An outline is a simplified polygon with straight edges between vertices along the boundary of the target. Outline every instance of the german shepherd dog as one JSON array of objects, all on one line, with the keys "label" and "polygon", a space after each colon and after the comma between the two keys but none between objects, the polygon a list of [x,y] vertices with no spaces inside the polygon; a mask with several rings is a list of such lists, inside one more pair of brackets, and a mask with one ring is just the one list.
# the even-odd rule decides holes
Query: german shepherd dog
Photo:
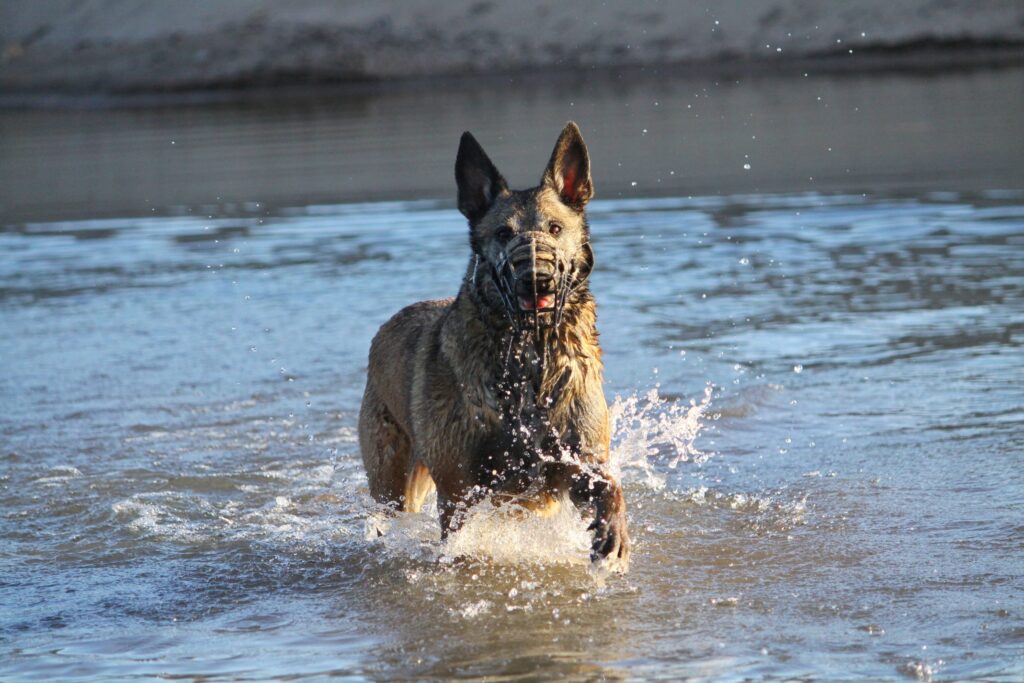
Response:
[{"label": "german shepherd dog", "polygon": [[372,496],[396,510],[418,512],[426,495],[435,487],[443,539],[461,527],[467,508],[485,499],[515,503],[543,515],[567,499],[594,514],[591,558],[626,567],[630,549],[622,487],[608,469],[610,430],[608,410],[602,387],[602,364],[596,324],[596,307],[587,282],[594,263],[585,208],[593,193],[588,151],[576,123],[569,122],[561,133],[538,187],[513,191],[469,131],[462,135],[455,166],[459,210],[468,220],[471,255],[456,298],[421,302],[405,307],[381,327],[370,347],[367,382],[359,419],[359,442]]}]

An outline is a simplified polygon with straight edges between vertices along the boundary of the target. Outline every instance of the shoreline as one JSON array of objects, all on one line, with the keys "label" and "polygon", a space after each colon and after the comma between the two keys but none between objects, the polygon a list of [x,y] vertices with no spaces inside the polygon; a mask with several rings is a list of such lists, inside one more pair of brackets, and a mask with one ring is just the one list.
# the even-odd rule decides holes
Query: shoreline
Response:
[{"label": "shoreline", "polygon": [[173,96],[185,102],[207,92],[221,97],[239,91],[327,88],[403,88],[506,79],[579,77],[584,74],[657,72],[667,76],[743,76],[811,71],[821,73],[947,70],[1024,64],[1024,4],[999,0],[851,0],[842,4],[820,0],[769,0],[755,5],[739,0],[722,0],[710,5],[639,0],[630,3],[550,2],[544,0],[498,3],[491,0],[453,0],[440,4],[425,0],[303,0],[285,4],[267,0],[188,0],[140,5],[133,0],[34,0],[30,3],[0,3],[0,95],[7,103],[80,98]]},{"label": "shoreline", "polygon": [[312,100],[348,95],[374,95],[438,89],[450,91],[492,88],[502,82],[518,85],[590,82],[609,83],[619,80],[693,79],[714,80],[785,78],[815,76],[844,77],[899,75],[927,77],[974,71],[1010,69],[1024,65],[1024,42],[994,41],[990,43],[918,41],[912,44],[869,47],[851,54],[838,52],[764,60],[729,58],[686,62],[589,66],[556,66],[539,70],[526,67],[488,74],[464,73],[385,78],[320,78],[307,74],[285,74],[170,87],[144,87],[120,90],[81,90],[46,87],[6,88],[0,92],[0,110],[37,109],[97,109],[261,103]]}]

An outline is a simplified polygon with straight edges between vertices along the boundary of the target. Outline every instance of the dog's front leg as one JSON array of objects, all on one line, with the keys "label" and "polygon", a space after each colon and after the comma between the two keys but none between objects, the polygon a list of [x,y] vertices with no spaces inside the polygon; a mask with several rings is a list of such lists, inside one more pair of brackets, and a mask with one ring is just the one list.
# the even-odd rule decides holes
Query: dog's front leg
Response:
[{"label": "dog's front leg", "polygon": [[464,509],[455,501],[445,496],[438,495],[437,504],[438,513],[441,530],[441,537],[442,541],[447,540],[449,534],[457,532],[461,528],[464,518]]},{"label": "dog's front leg", "polygon": [[631,546],[627,528],[625,501],[621,485],[605,468],[595,464],[572,465],[568,474],[571,480],[570,497],[578,507],[590,507],[594,510],[595,518],[589,529],[594,532],[591,554],[592,561],[604,558],[618,560],[624,567],[628,562]]},{"label": "dog's front leg", "polygon": [[589,528],[595,532],[591,554],[592,561],[603,558],[617,559],[624,565],[628,562],[631,546],[626,519],[626,507],[621,485],[609,475],[605,475],[595,487],[598,492],[591,498],[594,502],[595,518]]},{"label": "dog's front leg", "polygon": [[450,535],[459,531],[464,523],[469,509],[481,501],[483,497],[483,490],[479,486],[472,489],[452,494],[445,494],[438,491],[437,505],[442,541],[447,540]]}]

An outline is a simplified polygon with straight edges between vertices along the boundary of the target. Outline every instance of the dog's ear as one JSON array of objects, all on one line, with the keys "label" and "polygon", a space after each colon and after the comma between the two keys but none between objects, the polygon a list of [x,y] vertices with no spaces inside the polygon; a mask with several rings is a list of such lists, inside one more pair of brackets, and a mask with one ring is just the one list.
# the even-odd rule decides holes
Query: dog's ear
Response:
[{"label": "dog's ear", "polygon": [[482,218],[498,195],[507,190],[506,182],[472,134],[467,131],[463,133],[457,155],[455,167],[455,174],[458,190],[458,209],[472,224]]},{"label": "dog's ear", "polygon": [[542,184],[554,189],[565,204],[580,211],[593,195],[593,190],[588,152],[578,126],[570,120],[566,125],[560,135],[542,179]]}]

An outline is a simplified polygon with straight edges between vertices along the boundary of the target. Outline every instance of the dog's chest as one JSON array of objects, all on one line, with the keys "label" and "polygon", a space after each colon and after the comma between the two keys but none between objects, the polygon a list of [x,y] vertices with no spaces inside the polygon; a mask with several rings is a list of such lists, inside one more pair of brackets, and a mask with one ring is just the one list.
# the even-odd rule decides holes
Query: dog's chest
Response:
[{"label": "dog's chest", "polygon": [[545,479],[545,470],[551,465],[573,457],[578,445],[575,432],[564,418],[569,412],[555,398],[539,399],[529,382],[518,382],[513,384],[499,383],[489,392],[493,400],[486,417],[478,421],[480,438],[474,451],[474,482],[498,493],[523,494],[534,488]]}]

